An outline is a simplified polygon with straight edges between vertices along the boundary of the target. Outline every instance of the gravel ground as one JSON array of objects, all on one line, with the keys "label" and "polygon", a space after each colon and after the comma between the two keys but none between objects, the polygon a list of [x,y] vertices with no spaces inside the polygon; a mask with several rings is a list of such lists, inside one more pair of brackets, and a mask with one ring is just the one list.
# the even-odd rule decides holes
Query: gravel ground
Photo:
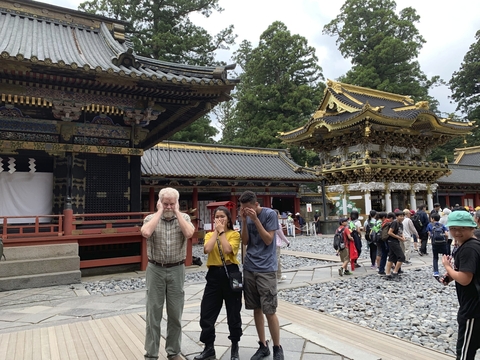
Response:
[{"label": "gravel ground", "polygon": [[279,297],[283,300],[331,315],[370,328],[441,351],[453,354],[456,345],[457,331],[456,315],[458,308],[455,287],[451,285],[446,287],[433,280],[430,269],[423,268],[414,270],[406,270],[399,282],[387,281],[382,277],[375,274],[357,278],[344,277],[340,280],[279,292]]},{"label": "gravel ground", "polygon": [[[454,285],[445,287],[433,280],[431,265],[423,268],[409,270],[407,266],[401,280],[397,282],[391,282],[375,274],[357,278],[345,276],[338,280],[301,288],[283,290],[279,292],[279,297],[292,303],[303,306],[370,328],[454,355],[457,327],[456,316],[458,305]],[[289,238],[291,244],[288,250],[334,255],[335,251],[332,245],[332,237],[305,237]],[[84,284],[86,289],[92,294],[145,289],[145,278],[137,278],[114,281],[104,281]],[[283,270],[324,265],[329,262],[286,255],[281,255]],[[206,270],[187,272],[186,283],[205,281]],[[194,245],[193,255],[199,257],[205,265],[207,258],[201,245]],[[364,241],[361,259],[368,258],[368,249]],[[440,263],[440,272],[443,270]]]}]

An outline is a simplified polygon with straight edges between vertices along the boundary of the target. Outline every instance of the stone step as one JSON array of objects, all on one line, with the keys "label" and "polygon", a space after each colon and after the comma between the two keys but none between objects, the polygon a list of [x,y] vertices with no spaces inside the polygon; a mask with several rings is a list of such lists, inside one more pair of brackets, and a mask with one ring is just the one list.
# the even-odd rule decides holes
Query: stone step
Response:
[{"label": "stone step", "polygon": [[47,258],[59,257],[66,256],[78,256],[78,243],[68,243],[66,244],[38,245],[28,246],[19,246],[5,247],[4,251],[7,261],[32,259]]},{"label": "stone step", "polygon": [[81,282],[81,274],[80,270],[73,270],[75,271],[70,271],[47,273],[32,275],[26,275],[7,277],[0,277],[0,291],[5,291],[49,286],[62,285],[67,285]]},{"label": "stone step", "polygon": [[22,275],[32,275],[48,273],[59,273],[77,270],[80,270],[80,260],[78,256],[60,256],[58,257],[44,258],[7,261],[0,261],[0,277],[5,278]]}]

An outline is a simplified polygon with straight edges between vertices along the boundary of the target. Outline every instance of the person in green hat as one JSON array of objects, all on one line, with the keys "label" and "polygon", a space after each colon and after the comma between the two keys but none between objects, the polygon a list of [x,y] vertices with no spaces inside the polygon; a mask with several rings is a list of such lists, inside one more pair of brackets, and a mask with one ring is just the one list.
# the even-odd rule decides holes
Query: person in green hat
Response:
[{"label": "person in green hat", "polygon": [[476,352],[480,347],[480,241],[474,237],[474,231],[477,226],[469,212],[459,210],[453,212],[449,215],[447,223],[450,232],[458,244],[458,247],[453,256],[447,255],[443,255],[442,262],[446,270],[445,275],[438,280],[445,285],[454,280],[459,304],[459,308],[457,316],[458,325],[458,334],[456,350],[457,354],[456,360],[474,360]]}]

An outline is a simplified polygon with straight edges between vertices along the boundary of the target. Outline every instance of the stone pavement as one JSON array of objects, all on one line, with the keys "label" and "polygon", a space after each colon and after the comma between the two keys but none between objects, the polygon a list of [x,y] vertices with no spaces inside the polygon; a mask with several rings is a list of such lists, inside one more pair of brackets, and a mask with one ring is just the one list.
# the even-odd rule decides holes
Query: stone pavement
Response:
[{"label": "stone pavement", "polygon": [[[280,301],[278,311],[281,327],[281,342],[285,352],[285,359],[294,360],[332,360],[353,359],[357,360],[398,359],[452,359],[453,357],[368,329],[310,310],[295,305]],[[134,313],[144,316],[145,304],[145,290],[95,295],[90,295],[81,284],[0,292],[0,341],[2,334],[18,332],[30,329],[58,326],[75,322],[119,316],[123,314]],[[200,332],[199,319],[200,302],[203,294],[204,283],[187,283],[185,287],[185,304],[182,322],[183,326],[183,335],[182,350],[187,359],[191,359],[202,350],[202,344],[198,341]],[[279,284],[279,289],[287,289],[330,280],[338,278],[338,257],[312,254],[304,254],[282,249],[283,254],[337,261],[336,263],[308,268],[284,271],[287,280]],[[240,359],[250,359],[258,346],[252,311],[242,310],[244,333],[240,345]],[[228,327],[224,308],[218,318],[216,346],[217,359],[229,359]],[[144,276],[143,272],[136,272],[81,279],[85,281],[98,281],[106,278],[115,279]],[[413,256],[411,267],[430,265],[431,257]],[[364,266],[356,270],[354,276],[361,276],[373,272],[364,260]],[[186,272],[204,270],[205,268],[191,267]],[[166,328],[163,321],[162,331]]]}]

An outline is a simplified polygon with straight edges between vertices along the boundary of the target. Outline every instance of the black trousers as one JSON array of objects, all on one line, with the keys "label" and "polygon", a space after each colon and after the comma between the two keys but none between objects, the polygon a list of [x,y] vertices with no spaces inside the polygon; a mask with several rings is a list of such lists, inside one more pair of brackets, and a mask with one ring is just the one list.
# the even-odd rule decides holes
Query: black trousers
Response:
[{"label": "black trousers", "polygon": [[374,243],[372,242],[368,244],[370,251],[370,256],[371,264],[372,266],[376,264],[377,249],[377,245]]},{"label": "black trousers", "polygon": [[456,350],[457,350],[457,360],[474,360],[477,350],[480,349],[480,318],[473,318],[463,321],[459,321],[458,326],[458,334]]},{"label": "black trousers", "polygon": [[420,251],[422,254],[426,254],[427,252],[427,251],[428,233],[429,232],[425,233],[420,233],[419,235],[421,242]]},{"label": "black trousers", "polygon": [[[242,292],[233,292],[230,288],[229,281],[227,277],[223,266],[210,266],[206,276],[207,281],[204,292],[201,304],[200,325],[202,329],[200,337],[200,341],[206,344],[213,344],[215,341],[215,324],[224,302],[226,307],[228,325],[230,334],[228,338],[233,342],[239,342],[242,335],[242,322],[240,313],[242,308]],[[227,269],[231,272],[238,271],[238,264],[227,265]]]}]

